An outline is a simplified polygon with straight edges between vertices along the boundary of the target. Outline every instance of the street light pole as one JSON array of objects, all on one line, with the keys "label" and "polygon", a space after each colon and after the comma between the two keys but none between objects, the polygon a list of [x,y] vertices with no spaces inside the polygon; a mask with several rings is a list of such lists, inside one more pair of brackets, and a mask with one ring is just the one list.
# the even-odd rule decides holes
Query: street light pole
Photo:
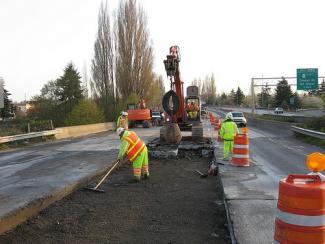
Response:
[{"label": "street light pole", "polygon": [[252,116],[255,117],[255,101],[254,86],[254,78],[252,78],[251,81],[251,88],[252,102]]}]

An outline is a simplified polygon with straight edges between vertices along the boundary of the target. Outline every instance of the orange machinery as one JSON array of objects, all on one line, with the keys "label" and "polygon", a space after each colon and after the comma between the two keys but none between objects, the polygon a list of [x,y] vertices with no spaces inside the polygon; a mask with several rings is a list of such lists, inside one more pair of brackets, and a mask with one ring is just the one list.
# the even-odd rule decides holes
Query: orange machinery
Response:
[{"label": "orange machinery", "polygon": [[[197,138],[203,136],[203,129],[201,121],[200,112],[200,99],[199,94],[198,87],[194,86],[187,87],[187,96],[188,97],[184,98],[184,91],[183,82],[180,77],[180,68],[179,70],[180,57],[179,46],[171,46],[169,54],[164,62],[166,72],[171,84],[170,90],[164,95],[162,103],[164,111],[169,115],[165,117],[170,121],[165,120],[168,122],[178,124],[181,130],[192,130],[192,136],[195,136]],[[198,108],[197,115],[195,118],[189,116],[189,112],[187,108],[186,110],[187,104],[195,103]]]},{"label": "orange machinery", "polygon": [[139,100],[141,101],[137,104],[129,104],[127,105],[128,111],[127,109],[128,115],[129,127],[133,127],[138,125],[142,125],[144,128],[148,128],[151,127],[152,113],[152,112],[150,109],[146,108],[146,105],[144,100]]}]

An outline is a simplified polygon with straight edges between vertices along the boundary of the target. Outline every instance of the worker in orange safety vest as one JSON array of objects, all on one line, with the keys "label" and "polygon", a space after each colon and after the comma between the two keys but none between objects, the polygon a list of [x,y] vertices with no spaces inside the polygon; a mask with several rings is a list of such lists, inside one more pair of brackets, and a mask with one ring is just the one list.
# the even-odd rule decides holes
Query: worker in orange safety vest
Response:
[{"label": "worker in orange safety vest", "polygon": [[148,156],[148,152],[147,148],[145,144],[137,135],[134,131],[128,131],[121,127],[117,129],[121,142],[121,146],[119,151],[118,158],[120,161],[126,153],[128,158],[133,164],[133,169],[134,177],[132,182],[140,182],[141,178],[141,171],[143,171],[143,175],[144,179],[149,179]]},{"label": "worker in orange safety vest", "polygon": [[196,119],[197,117],[198,112],[199,108],[198,108],[197,104],[192,101],[191,103],[187,105],[187,110],[190,118],[192,119]]}]

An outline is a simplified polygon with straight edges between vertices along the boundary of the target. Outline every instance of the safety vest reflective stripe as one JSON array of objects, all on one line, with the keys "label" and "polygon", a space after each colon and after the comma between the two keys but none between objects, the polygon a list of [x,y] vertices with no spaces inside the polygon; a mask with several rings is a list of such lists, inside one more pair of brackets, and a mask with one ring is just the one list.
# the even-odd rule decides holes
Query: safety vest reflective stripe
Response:
[{"label": "safety vest reflective stripe", "polygon": [[234,148],[243,149],[249,149],[249,145],[242,145],[234,144]]},{"label": "safety vest reflective stripe", "polygon": [[145,145],[143,141],[132,131],[129,132],[131,133],[127,136],[123,138],[129,142],[129,146],[127,151],[127,155],[130,161],[132,161],[142,152],[145,147]]},{"label": "safety vest reflective stripe", "polygon": [[314,216],[310,216],[293,214],[281,211],[282,210],[277,209],[277,218],[282,221],[289,224],[303,226],[316,227],[325,225],[325,215]]},{"label": "safety vest reflective stripe", "polygon": [[233,158],[249,158],[249,155],[247,154],[233,154]]}]

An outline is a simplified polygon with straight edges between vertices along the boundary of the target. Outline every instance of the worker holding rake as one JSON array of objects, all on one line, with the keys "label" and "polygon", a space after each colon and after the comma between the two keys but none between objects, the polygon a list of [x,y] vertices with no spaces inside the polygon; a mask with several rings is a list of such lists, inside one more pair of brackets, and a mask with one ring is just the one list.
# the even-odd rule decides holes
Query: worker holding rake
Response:
[{"label": "worker holding rake", "polygon": [[121,142],[121,145],[118,157],[120,161],[126,153],[128,158],[133,164],[133,169],[134,177],[131,182],[140,182],[141,178],[141,174],[142,170],[144,179],[149,179],[148,158],[148,152],[147,148],[145,144],[137,135],[134,131],[126,130],[122,126],[117,129]]}]

